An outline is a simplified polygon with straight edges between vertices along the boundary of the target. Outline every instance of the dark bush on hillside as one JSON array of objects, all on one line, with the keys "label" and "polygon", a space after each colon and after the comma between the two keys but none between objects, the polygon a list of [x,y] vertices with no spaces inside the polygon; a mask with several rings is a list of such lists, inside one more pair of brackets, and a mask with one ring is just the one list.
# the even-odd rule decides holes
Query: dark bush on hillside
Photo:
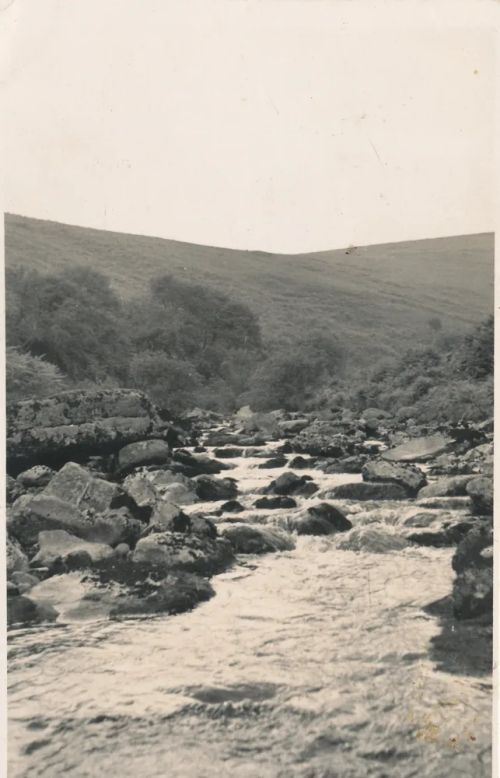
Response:
[{"label": "dark bush on hillside", "polygon": [[129,345],[124,333],[120,302],[111,289],[108,279],[98,272],[82,267],[74,267],[55,275],[42,275],[35,271],[14,270],[8,273],[6,282],[7,334],[7,344],[27,351],[34,356],[42,356],[58,367],[70,378],[76,380],[86,379],[99,380],[110,375],[125,379],[128,361]]},{"label": "dark bush on hillside", "polygon": [[57,367],[40,357],[36,357],[13,348],[7,348],[6,355],[6,386],[7,402],[17,402],[24,399],[48,397],[64,388],[64,377]]},{"label": "dark bush on hillside", "polygon": [[164,352],[154,351],[146,351],[134,355],[130,367],[130,382],[133,386],[146,392],[154,402],[164,409],[175,412],[179,412],[196,405],[196,394],[202,383],[202,379],[190,362],[169,357]]}]

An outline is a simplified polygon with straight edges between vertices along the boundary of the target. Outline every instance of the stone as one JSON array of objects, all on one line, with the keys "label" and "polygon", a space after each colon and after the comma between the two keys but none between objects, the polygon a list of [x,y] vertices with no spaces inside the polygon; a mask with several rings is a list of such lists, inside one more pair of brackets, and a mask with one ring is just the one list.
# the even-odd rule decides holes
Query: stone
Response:
[{"label": "stone", "polygon": [[167,531],[178,532],[187,532],[191,524],[189,516],[183,513],[179,506],[166,500],[160,500],[156,505],[149,524],[142,532],[142,537],[145,537],[153,532],[163,532]]},{"label": "stone", "polygon": [[318,486],[313,483],[310,476],[298,476],[292,472],[285,472],[276,479],[271,482],[268,487],[264,488],[264,493],[268,494],[287,495],[294,495],[309,496],[318,490]]},{"label": "stone", "polygon": [[299,433],[306,428],[310,424],[310,420],[306,418],[297,418],[299,419],[284,420],[279,422],[278,427],[283,437],[293,436]]},{"label": "stone", "polygon": [[85,552],[88,556],[91,564],[111,557],[114,553],[112,548],[108,544],[89,542],[84,540],[63,530],[51,530],[40,532],[38,538],[39,550],[31,562],[36,566],[45,566],[51,568],[55,561],[59,558],[64,563],[70,554]]},{"label": "stone", "polygon": [[[37,540],[39,531],[58,529],[66,530],[86,540],[114,545],[121,541],[134,543],[140,533],[142,526],[141,522],[129,513],[127,503],[133,503],[123,490],[117,485],[92,475],[86,469],[75,463],[69,462],[52,478],[47,487],[17,509],[13,510],[9,523],[11,533],[26,547],[31,547]],[[131,507],[137,508],[134,502]]]},{"label": "stone", "polygon": [[235,480],[230,478],[217,479],[204,475],[200,475],[194,479],[196,493],[199,499],[204,501],[227,500],[235,498],[238,492],[237,484]]},{"label": "stone", "polygon": [[417,467],[411,464],[404,464],[389,462],[381,460],[367,462],[362,468],[362,476],[364,481],[373,482],[392,482],[401,485],[409,496],[415,495],[427,482],[425,474]]},{"label": "stone", "polygon": [[20,473],[17,477],[16,481],[24,487],[29,488],[37,487],[36,488],[47,486],[50,481],[55,474],[54,470],[44,465],[36,465],[29,469]]},{"label": "stone", "polygon": [[7,621],[9,625],[29,623],[37,623],[49,621],[53,621],[58,617],[58,612],[49,605],[34,602],[28,597],[24,595],[20,595],[7,598]]},{"label": "stone", "polygon": [[466,488],[468,483],[474,476],[470,474],[444,478],[440,478],[436,481],[425,486],[419,490],[417,498],[457,496],[466,496]]},{"label": "stone", "polygon": [[456,545],[470,530],[473,526],[473,522],[469,521],[449,521],[445,522],[436,522],[434,526],[429,526],[425,529],[414,530],[405,534],[408,540],[418,545],[437,547],[446,547]]},{"label": "stone", "polygon": [[493,555],[487,552],[492,547],[493,537],[493,529],[490,521],[479,520],[477,524],[468,532],[458,545],[451,565],[457,574],[453,586],[452,598],[454,614],[459,619],[469,619],[477,617],[486,618],[489,623],[493,618]]},{"label": "stone", "polygon": [[328,503],[323,502],[313,506],[309,507],[305,510],[295,514],[291,514],[287,520],[287,525],[291,531],[295,531],[300,535],[327,535],[346,531],[352,529],[352,524],[339,509]]},{"label": "stone", "polygon": [[151,534],[139,540],[132,554],[132,561],[136,564],[152,567],[167,571],[179,569],[191,572],[197,572],[204,575],[221,572],[229,566],[233,560],[232,548],[227,539],[219,538],[215,539],[203,538],[193,534],[187,535],[183,533],[165,532]]},{"label": "stone", "polygon": [[24,594],[35,586],[39,583],[39,578],[32,574],[27,572],[21,571],[16,571],[12,573],[11,578],[12,582],[16,585],[20,594]]},{"label": "stone", "polygon": [[434,509],[438,509],[450,511],[456,511],[458,510],[470,512],[472,508],[472,502],[470,498],[466,496],[458,496],[456,497],[434,497],[418,498],[415,503],[419,508]]},{"label": "stone", "polygon": [[7,406],[7,449],[8,473],[15,475],[34,465],[44,464],[54,468],[70,460],[82,461],[93,455],[112,454],[129,443],[165,432],[169,425],[161,420],[156,408],[142,392],[126,389],[106,389],[102,390],[72,390],[44,399],[26,400]]},{"label": "stone", "polygon": [[350,444],[348,438],[345,434],[345,425],[329,421],[316,420],[309,425],[297,435],[290,439],[290,444],[293,451],[297,453],[305,453],[313,456],[336,457],[344,456],[351,452],[346,450]]},{"label": "stone", "polygon": [[273,497],[264,497],[257,499],[254,503],[254,507],[260,509],[269,509],[273,510],[278,509],[285,509],[294,508],[298,505],[293,498],[280,495]]},{"label": "stone", "polygon": [[224,538],[228,539],[236,553],[245,554],[259,554],[271,552],[284,551],[293,549],[295,545],[290,536],[274,528],[242,524],[238,524],[224,530],[222,534]]},{"label": "stone", "polygon": [[243,506],[236,500],[231,500],[224,503],[217,512],[219,516],[225,513],[239,513],[245,510],[244,506]]},{"label": "stone", "polygon": [[258,465],[258,469],[268,469],[281,468],[287,466],[287,460],[285,456],[277,456],[265,461]]},{"label": "stone", "polygon": [[363,454],[361,455],[355,455],[335,461],[328,460],[324,462],[318,463],[316,467],[321,470],[326,474],[341,474],[345,473],[354,474],[361,473],[363,465],[365,464],[367,457]]},{"label": "stone", "polygon": [[306,459],[304,456],[298,455],[289,461],[288,466],[292,469],[308,469],[314,466],[315,460],[310,458]]},{"label": "stone", "polygon": [[10,579],[15,572],[29,571],[29,563],[27,555],[24,553],[16,539],[11,537],[7,536],[6,541],[6,566],[7,578]]},{"label": "stone", "polygon": [[337,547],[342,550],[357,551],[363,551],[373,553],[384,553],[402,550],[410,545],[410,541],[406,538],[388,531],[387,530],[375,529],[369,526],[356,527],[340,539],[337,544]]},{"label": "stone", "polygon": [[368,500],[402,500],[407,499],[407,492],[401,485],[391,482],[379,482],[373,483],[365,481],[361,482],[342,484],[336,487],[327,493],[327,498],[340,499],[357,500],[361,501]]},{"label": "stone", "polygon": [[478,515],[493,515],[493,479],[484,476],[482,477],[474,478],[468,482],[466,490],[472,501],[473,512]]},{"label": "stone", "polygon": [[161,613],[172,614],[178,614],[190,610],[199,603],[209,600],[215,593],[210,583],[207,579],[191,573],[176,571],[171,573],[158,583],[149,594],[142,593],[138,595],[131,592],[116,598],[115,603],[110,610],[110,617]]},{"label": "stone", "polygon": [[385,451],[381,455],[384,460],[398,462],[425,462],[434,458],[448,451],[455,441],[452,438],[439,434],[435,435],[415,438],[405,443]]},{"label": "stone", "polygon": [[136,468],[144,466],[165,464],[169,462],[170,458],[170,447],[166,441],[159,439],[151,439],[131,443],[120,449],[117,455],[116,471],[120,474],[130,472]]},{"label": "stone", "polygon": [[213,451],[216,458],[238,458],[244,456],[244,451],[242,448],[232,447],[225,447],[221,448],[217,448]]}]

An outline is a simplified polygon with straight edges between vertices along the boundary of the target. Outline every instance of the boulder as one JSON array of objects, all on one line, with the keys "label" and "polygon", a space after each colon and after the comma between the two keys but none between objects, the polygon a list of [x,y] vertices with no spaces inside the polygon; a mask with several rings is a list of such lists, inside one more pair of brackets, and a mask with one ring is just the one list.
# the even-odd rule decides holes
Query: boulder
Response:
[{"label": "boulder", "polygon": [[149,524],[142,532],[142,537],[145,537],[153,532],[163,532],[167,531],[176,532],[185,532],[189,530],[191,525],[190,517],[183,513],[179,506],[166,500],[161,500],[156,505]]},{"label": "boulder", "polygon": [[471,479],[467,484],[466,490],[472,501],[473,512],[478,515],[493,515],[493,479],[486,477],[479,477]]},{"label": "boulder", "polygon": [[363,454],[359,455],[355,455],[338,460],[337,461],[327,460],[323,462],[317,463],[316,467],[321,470],[326,474],[342,474],[346,473],[353,474],[361,473],[363,465],[365,464],[367,457]]},{"label": "boulder", "polygon": [[254,507],[258,509],[269,509],[273,510],[278,509],[285,509],[294,508],[298,505],[293,498],[280,495],[273,497],[264,497],[257,499],[254,503]]},{"label": "boulder", "polygon": [[159,465],[168,463],[170,456],[170,449],[168,443],[160,439],[151,439],[131,443],[120,449],[117,455],[116,462],[116,471],[121,475],[130,472],[139,467],[151,465]]},{"label": "boulder", "polygon": [[51,480],[47,487],[19,508],[15,507],[9,520],[10,531],[27,549],[36,542],[39,532],[46,530],[62,529],[90,541],[107,543],[113,545],[122,541],[134,543],[140,533],[143,524],[128,511],[127,504],[131,500],[117,485],[93,476],[86,470],[77,464],[70,462],[65,465]]},{"label": "boulder", "polygon": [[12,573],[11,578],[12,581],[16,586],[18,590],[19,594],[24,594],[29,591],[35,586],[39,583],[39,579],[34,575],[30,573],[23,571],[16,571]]},{"label": "boulder", "polygon": [[152,567],[168,572],[179,569],[191,572],[197,572],[204,575],[220,572],[227,568],[233,561],[232,549],[227,539],[219,538],[215,539],[203,538],[197,535],[171,532],[163,532],[153,533],[139,540],[135,549],[132,554],[132,563],[144,566],[148,569]]},{"label": "boulder", "polygon": [[29,564],[27,555],[22,550],[17,540],[11,537],[7,536],[6,541],[6,566],[7,578],[10,579],[15,572],[29,571]]},{"label": "boulder", "polygon": [[318,490],[318,486],[313,483],[310,476],[298,476],[292,472],[286,472],[281,475],[270,483],[264,490],[264,494],[291,495],[309,496]]},{"label": "boulder", "polygon": [[245,554],[260,554],[270,552],[284,551],[293,549],[295,544],[290,536],[273,528],[241,524],[239,524],[226,529],[222,533],[224,537],[228,539],[236,553]]},{"label": "boulder", "polygon": [[18,498],[26,494],[26,487],[25,487],[13,477],[7,474],[6,477],[6,490],[5,494],[6,498],[6,503],[9,505],[13,504]]},{"label": "boulder", "polygon": [[298,419],[284,420],[279,422],[278,427],[280,432],[283,437],[293,436],[299,433],[310,425],[310,420],[306,418],[296,418]]},{"label": "boulder", "polygon": [[413,543],[424,546],[441,547],[446,547],[455,545],[473,528],[473,522],[469,521],[447,521],[443,522],[436,522],[425,529],[418,529],[405,533],[405,537]]},{"label": "boulder", "polygon": [[213,451],[216,458],[238,458],[244,456],[244,449],[240,448],[228,446],[229,447],[217,448]]},{"label": "boulder", "polygon": [[398,462],[425,462],[434,458],[448,451],[454,443],[453,438],[438,434],[437,435],[415,438],[394,448],[389,449],[383,452],[381,456],[384,460]]},{"label": "boulder", "polygon": [[200,475],[194,479],[196,492],[199,499],[203,501],[228,500],[235,498],[238,492],[236,480],[229,478],[216,479],[205,475]]},{"label": "boulder", "polygon": [[314,466],[315,460],[298,455],[292,459],[288,462],[288,466],[293,469],[308,469]]},{"label": "boulder", "polygon": [[369,526],[358,527],[353,529],[338,541],[337,546],[340,550],[363,551],[373,553],[384,553],[402,550],[410,545],[410,541],[406,538],[383,529],[375,529]]},{"label": "boulder", "polygon": [[335,499],[343,499],[363,501],[366,500],[403,500],[407,498],[407,492],[401,485],[393,482],[378,482],[374,483],[365,481],[361,482],[342,484],[336,487],[327,493],[327,497]]},{"label": "boulder", "polygon": [[277,456],[265,461],[258,465],[258,469],[268,469],[281,468],[287,466],[287,460],[285,456]]},{"label": "boulder", "polygon": [[135,473],[126,477],[122,483],[122,487],[135,503],[140,508],[144,509],[148,508],[152,511],[159,497],[158,492],[153,483],[153,479],[149,478],[149,474],[143,473]]},{"label": "boulder", "polygon": [[83,461],[90,456],[114,453],[127,444],[153,436],[164,435],[168,430],[168,424],[162,421],[156,408],[142,392],[125,389],[106,389],[93,391],[73,390],[44,399],[26,400],[7,406],[7,450],[8,472],[15,475],[34,465],[43,464],[56,467],[70,460]]},{"label": "boulder", "polygon": [[434,509],[438,509],[450,511],[455,511],[460,510],[470,512],[472,508],[472,503],[470,498],[466,496],[458,496],[456,497],[434,497],[418,498],[416,504],[419,508]]},{"label": "boulder", "polygon": [[444,478],[440,478],[436,481],[425,486],[419,490],[418,498],[458,496],[467,496],[466,488],[468,483],[474,476],[470,474]]},{"label": "boulder", "polygon": [[190,610],[199,603],[209,600],[215,593],[210,583],[207,579],[195,574],[181,571],[176,571],[171,573],[151,588],[149,593],[143,590],[140,594],[130,591],[117,597],[109,612],[110,617],[161,613],[172,614],[178,614]]},{"label": "boulder", "polygon": [[36,465],[29,469],[20,473],[17,477],[16,481],[24,487],[29,488],[42,488],[48,485],[50,481],[55,474],[54,470],[44,465]]},{"label": "boulder", "polygon": [[421,487],[425,485],[427,481],[426,477],[422,470],[411,464],[402,464],[384,461],[385,460],[368,461],[362,468],[362,476],[364,481],[371,482],[390,482],[398,484],[403,487],[409,496],[415,495]]},{"label": "boulder", "polygon": [[55,561],[60,559],[64,564],[70,554],[86,552],[92,564],[109,558],[114,554],[113,549],[109,545],[102,543],[96,543],[85,541],[63,530],[40,531],[38,540],[39,550],[35,557],[31,560],[34,566],[41,566],[51,568]]},{"label": "boulder", "polygon": [[25,595],[7,597],[7,621],[9,625],[32,623],[38,623],[50,621],[54,621],[58,616],[58,612],[49,605],[38,603],[35,602]]},{"label": "boulder", "polygon": [[349,441],[347,437],[344,433],[345,429],[345,425],[340,424],[330,421],[326,421],[316,420],[304,429],[296,436],[290,439],[290,444],[293,451],[297,453],[305,453],[313,456],[336,457],[344,456],[351,451],[345,451],[349,446]]},{"label": "boulder", "polygon": [[459,544],[452,560],[452,566],[456,573],[452,595],[454,614],[459,619],[469,619],[479,616],[491,623],[493,616],[493,556],[491,552],[493,541],[493,529],[490,521],[478,521],[475,527],[468,532]]},{"label": "boulder", "polygon": [[218,474],[224,470],[228,470],[233,469],[234,465],[211,458],[205,455],[194,455],[187,451],[181,449],[173,452],[173,462],[170,467],[172,471],[181,473],[190,478],[199,475],[211,475]]},{"label": "boulder", "polygon": [[245,510],[244,506],[243,506],[236,500],[230,500],[222,505],[217,512],[218,515],[222,515],[224,513],[239,513]]},{"label": "boulder", "polygon": [[346,531],[352,529],[352,524],[339,509],[328,503],[323,502],[308,508],[295,514],[291,514],[287,520],[287,524],[290,530],[296,531],[300,535],[327,535]]}]

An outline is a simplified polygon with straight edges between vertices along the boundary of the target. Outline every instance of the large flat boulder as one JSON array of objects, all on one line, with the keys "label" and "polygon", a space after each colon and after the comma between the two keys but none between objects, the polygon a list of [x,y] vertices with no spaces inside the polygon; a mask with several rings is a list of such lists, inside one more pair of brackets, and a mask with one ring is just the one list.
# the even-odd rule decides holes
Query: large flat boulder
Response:
[{"label": "large flat boulder", "polygon": [[63,530],[40,531],[38,540],[39,546],[39,551],[31,561],[34,566],[42,566],[50,568],[58,559],[65,561],[72,555],[87,555],[91,563],[99,562],[112,557],[114,553],[112,547],[106,544],[86,541]]},{"label": "large flat boulder", "polygon": [[40,400],[26,400],[7,406],[7,462],[9,474],[16,474],[34,465],[43,464],[56,467],[69,460],[82,461],[93,455],[114,453],[127,444],[152,436],[159,437],[168,434],[169,425],[162,422],[156,408],[142,392],[125,389],[107,389],[96,391],[73,390]]},{"label": "large flat boulder", "polygon": [[380,460],[367,462],[362,468],[363,481],[376,482],[392,482],[401,485],[406,491],[409,496],[415,495],[427,482],[426,476],[421,469],[414,465]]},{"label": "large flat boulder", "polygon": [[393,448],[384,451],[381,456],[384,460],[398,462],[425,462],[434,458],[448,451],[455,441],[451,438],[440,434],[435,435],[415,438]]},{"label": "large flat boulder", "polygon": [[153,533],[139,540],[132,556],[132,560],[135,564],[149,568],[153,567],[162,571],[167,572],[174,570],[181,570],[200,573],[204,575],[220,572],[226,568],[234,559],[231,545],[227,539],[220,538],[212,539],[193,534],[166,531]]}]

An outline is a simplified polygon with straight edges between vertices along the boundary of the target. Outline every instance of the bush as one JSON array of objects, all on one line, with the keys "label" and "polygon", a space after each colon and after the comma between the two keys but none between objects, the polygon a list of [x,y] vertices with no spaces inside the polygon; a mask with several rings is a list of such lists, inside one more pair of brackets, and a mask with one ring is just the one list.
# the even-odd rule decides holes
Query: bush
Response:
[{"label": "bush", "polygon": [[64,386],[65,378],[56,366],[42,358],[23,353],[13,348],[7,348],[6,357],[6,390],[8,403],[30,398],[43,398],[62,390]]},{"label": "bush", "polygon": [[163,352],[146,351],[142,353],[135,354],[130,364],[130,378],[133,386],[146,392],[154,402],[164,409],[175,412],[179,412],[197,406],[196,395],[202,384],[202,379],[191,363],[169,357]]}]

